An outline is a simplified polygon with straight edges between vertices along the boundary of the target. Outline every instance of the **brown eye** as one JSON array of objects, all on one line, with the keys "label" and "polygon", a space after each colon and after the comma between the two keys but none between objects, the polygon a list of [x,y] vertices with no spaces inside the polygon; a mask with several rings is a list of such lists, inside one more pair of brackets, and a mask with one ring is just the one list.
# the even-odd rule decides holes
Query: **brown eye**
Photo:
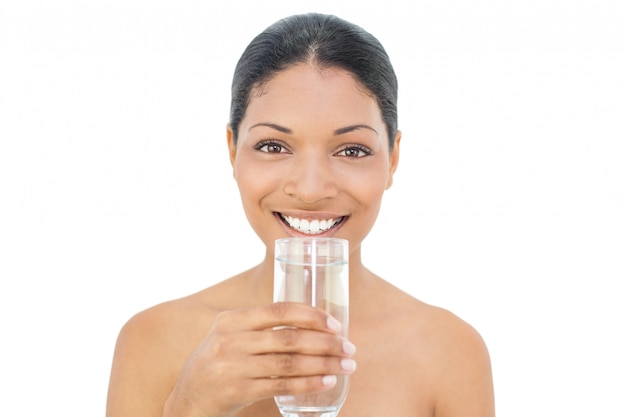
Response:
[{"label": "brown eye", "polygon": [[371,151],[367,148],[363,146],[357,145],[351,145],[346,147],[339,151],[336,155],[351,158],[360,158],[371,155]]},{"label": "brown eye", "polygon": [[274,144],[267,144],[269,145],[265,145],[262,149],[266,148],[266,150],[264,151],[271,153],[280,153],[282,149],[282,146]]},{"label": "brown eye", "polygon": [[262,141],[254,147],[254,149],[262,152],[269,153],[284,153],[289,152],[284,145],[278,142],[274,141]]}]

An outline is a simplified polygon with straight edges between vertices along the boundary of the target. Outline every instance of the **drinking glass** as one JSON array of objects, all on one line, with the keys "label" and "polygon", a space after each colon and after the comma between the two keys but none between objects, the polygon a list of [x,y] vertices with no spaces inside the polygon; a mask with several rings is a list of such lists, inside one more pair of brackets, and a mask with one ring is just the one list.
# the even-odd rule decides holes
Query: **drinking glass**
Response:
[{"label": "drinking glass", "polygon": [[[349,301],[348,240],[333,238],[325,238],[303,237],[278,239],[275,244],[274,287],[274,301],[301,302],[322,309],[342,323],[342,336],[347,338]],[[275,401],[283,417],[336,417],[345,400],[348,389],[348,375],[337,375],[337,383],[331,390],[318,394],[290,395],[276,396]]]}]

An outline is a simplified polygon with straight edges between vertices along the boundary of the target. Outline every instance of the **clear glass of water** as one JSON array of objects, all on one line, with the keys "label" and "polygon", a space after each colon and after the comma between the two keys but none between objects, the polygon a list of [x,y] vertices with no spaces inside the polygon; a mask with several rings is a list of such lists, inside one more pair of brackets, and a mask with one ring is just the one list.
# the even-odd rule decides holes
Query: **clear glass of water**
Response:
[{"label": "clear glass of water", "polygon": [[[349,286],[348,259],[348,240],[334,238],[325,238],[304,237],[277,239],[275,244],[274,287],[274,301],[301,302],[322,309],[337,319],[342,325],[342,336],[347,338],[348,334]],[[335,417],[344,403],[348,390],[348,375],[337,375],[337,384],[330,390],[319,394],[275,396],[275,401],[283,417]]]}]

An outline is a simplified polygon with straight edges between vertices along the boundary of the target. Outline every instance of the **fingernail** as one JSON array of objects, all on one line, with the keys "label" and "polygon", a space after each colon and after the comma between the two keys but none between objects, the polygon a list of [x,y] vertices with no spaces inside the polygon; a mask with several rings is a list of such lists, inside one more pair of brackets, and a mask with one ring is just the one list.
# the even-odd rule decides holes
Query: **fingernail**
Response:
[{"label": "fingernail", "polygon": [[345,371],[352,372],[356,370],[356,363],[354,360],[350,359],[342,359],[341,362],[341,368]]},{"label": "fingernail", "polygon": [[336,385],[337,381],[337,377],[334,375],[327,375],[322,378],[322,382],[324,386],[328,386],[328,387]]},{"label": "fingernail", "polygon": [[354,355],[355,351],[356,353],[356,349],[355,345],[348,341],[344,341],[343,344],[343,352],[348,355]]},{"label": "fingernail", "polygon": [[328,316],[327,323],[327,327],[331,330],[335,332],[339,332],[340,331],[342,326],[340,322],[338,320],[331,316]]}]

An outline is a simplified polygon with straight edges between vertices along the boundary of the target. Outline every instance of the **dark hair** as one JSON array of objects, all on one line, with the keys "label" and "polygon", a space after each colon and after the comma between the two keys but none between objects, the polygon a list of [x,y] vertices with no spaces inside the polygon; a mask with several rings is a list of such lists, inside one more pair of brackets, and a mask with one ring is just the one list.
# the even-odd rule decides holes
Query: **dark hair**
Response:
[{"label": "dark hair", "polygon": [[372,35],[360,27],[335,16],[311,13],[288,17],[276,22],[252,40],[237,63],[232,84],[230,123],[235,143],[238,137],[239,127],[249,102],[252,90],[267,82],[280,71],[294,64],[310,62],[322,67],[337,67],[350,72],[377,100],[387,131],[390,148],[393,148],[397,125],[397,79],[389,58],[381,43]]}]

